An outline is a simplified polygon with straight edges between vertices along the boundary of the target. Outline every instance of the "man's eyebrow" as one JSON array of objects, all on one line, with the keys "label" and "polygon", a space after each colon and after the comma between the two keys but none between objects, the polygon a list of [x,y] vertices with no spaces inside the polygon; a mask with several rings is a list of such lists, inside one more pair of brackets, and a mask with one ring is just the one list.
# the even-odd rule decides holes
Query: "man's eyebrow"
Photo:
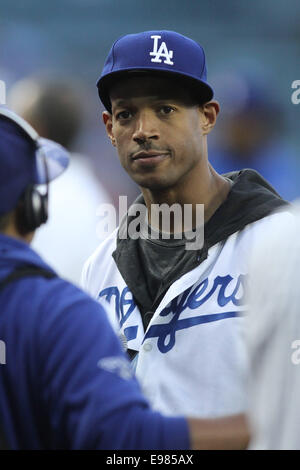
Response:
[{"label": "man's eyebrow", "polygon": [[114,102],[114,107],[120,107],[128,105],[130,103],[130,99],[115,99]]}]

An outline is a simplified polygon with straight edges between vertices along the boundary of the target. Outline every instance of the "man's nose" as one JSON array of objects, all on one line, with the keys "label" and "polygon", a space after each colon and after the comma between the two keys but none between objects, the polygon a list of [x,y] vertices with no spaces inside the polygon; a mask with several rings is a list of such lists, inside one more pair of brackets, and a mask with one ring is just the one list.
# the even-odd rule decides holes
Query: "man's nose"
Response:
[{"label": "man's nose", "polygon": [[155,140],[159,140],[159,134],[158,123],[156,118],[151,110],[146,110],[139,113],[137,117],[136,123],[136,127],[133,136],[133,140],[138,143],[146,141],[150,139]]}]

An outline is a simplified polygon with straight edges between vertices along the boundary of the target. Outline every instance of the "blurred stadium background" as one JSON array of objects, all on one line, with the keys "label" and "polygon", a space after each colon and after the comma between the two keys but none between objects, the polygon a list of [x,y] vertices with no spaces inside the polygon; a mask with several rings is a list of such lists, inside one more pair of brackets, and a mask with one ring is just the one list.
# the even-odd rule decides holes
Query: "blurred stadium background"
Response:
[{"label": "blurred stadium background", "polygon": [[286,198],[291,200],[300,195],[300,138],[299,133],[300,107],[291,103],[291,85],[294,80],[300,80],[300,0],[287,0],[281,3],[270,0],[185,0],[53,0],[47,3],[36,0],[25,0],[21,2],[1,0],[0,9],[0,79],[6,82],[8,101],[18,112],[22,111],[20,91],[23,98],[30,99],[31,88],[20,88],[20,82],[33,77],[38,80],[68,81],[77,92],[81,121],[74,138],[69,145],[73,152],[84,156],[99,184],[99,201],[111,199],[116,206],[120,195],[127,195],[130,203],[139,192],[121,168],[116,154],[105,135],[101,119],[102,108],[99,102],[95,85],[110,47],[119,36],[130,33],[154,29],[172,29],[191,37],[203,45],[206,52],[209,82],[215,89],[215,98],[219,100],[222,113],[215,130],[210,137],[210,158],[219,171],[223,171],[251,166],[256,167],[275,187]]}]

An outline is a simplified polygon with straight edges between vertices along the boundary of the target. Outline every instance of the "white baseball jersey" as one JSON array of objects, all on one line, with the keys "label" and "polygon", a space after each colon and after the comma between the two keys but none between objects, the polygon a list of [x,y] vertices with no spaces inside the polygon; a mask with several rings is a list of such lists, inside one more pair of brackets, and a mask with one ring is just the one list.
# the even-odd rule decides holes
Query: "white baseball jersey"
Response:
[{"label": "white baseball jersey", "polygon": [[111,314],[117,317],[121,331],[127,339],[129,349],[140,351],[135,360],[136,373],[144,392],[154,408],[168,415],[187,415],[211,417],[241,412],[246,409],[245,386],[247,359],[244,337],[244,324],[243,313],[246,307],[244,300],[246,278],[248,271],[248,260],[251,249],[261,237],[266,227],[271,221],[279,219],[285,224],[288,213],[272,214],[248,225],[242,230],[232,234],[226,239],[209,248],[207,258],[198,266],[175,281],[166,292],[145,331],[138,307],[116,264],[112,254],[116,248],[117,231],[102,243],[85,265],[82,279],[83,287],[96,299],[106,299],[112,307]]}]

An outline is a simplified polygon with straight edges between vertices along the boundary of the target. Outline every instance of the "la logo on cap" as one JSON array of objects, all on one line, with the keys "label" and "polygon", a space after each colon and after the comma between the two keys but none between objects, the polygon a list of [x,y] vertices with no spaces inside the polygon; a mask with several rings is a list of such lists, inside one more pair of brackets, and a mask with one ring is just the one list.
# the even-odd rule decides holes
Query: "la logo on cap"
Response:
[{"label": "la logo on cap", "polygon": [[148,54],[155,57],[151,59],[151,62],[161,63],[162,62],[161,57],[165,58],[164,63],[170,65],[174,65],[174,62],[170,61],[173,57],[173,51],[171,50],[169,51],[167,47],[165,42],[161,42],[159,49],[158,48],[158,40],[162,37],[158,35],[154,35],[150,38],[154,40],[153,49],[154,50]]}]

